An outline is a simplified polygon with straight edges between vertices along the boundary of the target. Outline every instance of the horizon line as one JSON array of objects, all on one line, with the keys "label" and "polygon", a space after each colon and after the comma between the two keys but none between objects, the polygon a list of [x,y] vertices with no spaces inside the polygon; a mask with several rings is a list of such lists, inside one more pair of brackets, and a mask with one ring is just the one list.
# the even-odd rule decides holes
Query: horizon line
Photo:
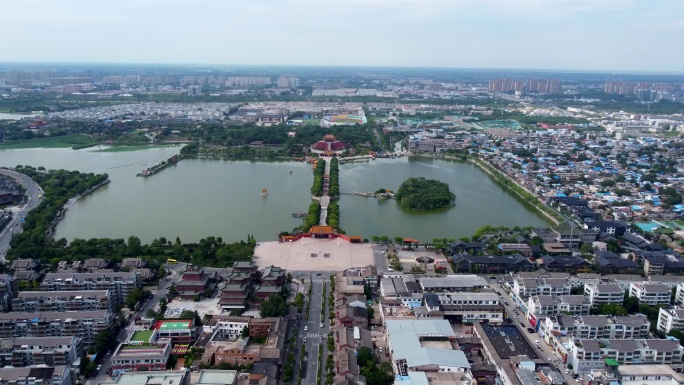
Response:
[{"label": "horizon line", "polygon": [[208,67],[269,67],[276,68],[280,67],[323,68],[393,69],[436,70],[467,70],[490,71],[525,71],[530,72],[534,71],[549,72],[574,73],[581,73],[651,75],[684,75],[684,70],[676,71],[653,70],[603,69],[576,69],[542,68],[502,67],[461,67],[439,66],[408,66],[374,65],[341,65],[319,64],[266,64],[190,63],[136,62],[79,62],[75,61],[71,62],[51,61],[0,61],[0,65],[89,65],[102,66],[106,65],[121,66],[148,66],[191,67],[195,66]]}]

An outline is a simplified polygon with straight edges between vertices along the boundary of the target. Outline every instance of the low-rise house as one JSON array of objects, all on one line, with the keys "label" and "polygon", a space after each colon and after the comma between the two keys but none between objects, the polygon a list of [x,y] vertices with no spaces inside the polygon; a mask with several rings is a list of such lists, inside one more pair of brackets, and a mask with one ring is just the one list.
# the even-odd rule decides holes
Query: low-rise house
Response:
[{"label": "low-rise house", "polygon": [[583,258],[578,256],[564,255],[558,255],[554,256],[546,255],[542,257],[543,265],[546,270],[553,271],[570,272],[579,273],[591,271],[591,263]]},{"label": "low-rise house", "polygon": [[336,315],[339,322],[346,327],[355,327],[368,328],[368,312],[366,308],[361,308],[347,305],[336,310]]},{"label": "low-rise house", "polygon": [[671,298],[671,291],[664,285],[652,284],[648,284],[633,282],[630,287],[630,296],[638,298],[640,304],[645,304],[653,306],[664,305],[669,305]]},{"label": "low-rise house", "polygon": [[500,243],[497,247],[499,251],[503,254],[515,253],[520,254],[525,257],[528,258],[532,256],[532,251],[529,244],[523,243]]},{"label": "low-rise house", "polygon": [[13,261],[12,262],[10,266],[10,270],[15,271],[30,270],[34,270],[37,266],[36,262],[32,259],[17,259]]},{"label": "low-rise house", "polygon": [[249,379],[249,385],[276,385],[278,381],[278,366],[273,363],[264,361],[260,361],[253,364]]},{"label": "low-rise house", "polygon": [[591,222],[585,223],[585,227],[594,231],[600,234],[607,234],[615,236],[623,236],[627,230],[628,226],[626,223],[618,221],[595,221]]},{"label": "low-rise house", "polygon": [[142,268],[146,266],[145,260],[141,258],[124,258],[121,263],[121,268],[125,268],[134,269]]},{"label": "low-rise house", "polygon": [[638,268],[638,264],[630,259],[622,258],[616,254],[610,251],[598,251],[595,258],[598,269],[603,274],[628,273],[636,271]]},{"label": "low-rise house", "polygon": [[104,259],[100,258],[89,258],[84,261],[81,267],[84,271],[89,272],[94,272],[98,270],[104,269],[106,268],[108,264]]},{"label": "low-rise house", "polygon": [[173,344],[169,338],[163,338],[151,343],[123,343],[118,345],[111,358],[112,370],[119,371],[161,371],[166,370],[166,365],[173,349]]},{"label": "low-rise house", "polygon": [[529,259],[519,254],[507,255],[500,256],[482,255],[456,254],[451,257],[459,272],[469,273],[492,274],[503,274],[513,272],[526,271],[530,271],[534,270],[535,266]]},{"label": "low-rise house", "polygon": [[479,290],[487,287],[488,285],[487,281],[482,277],[475,275],[449,275],[442,277],[424,277],[419,280],[420,286],[424,292],[454,292]]}]

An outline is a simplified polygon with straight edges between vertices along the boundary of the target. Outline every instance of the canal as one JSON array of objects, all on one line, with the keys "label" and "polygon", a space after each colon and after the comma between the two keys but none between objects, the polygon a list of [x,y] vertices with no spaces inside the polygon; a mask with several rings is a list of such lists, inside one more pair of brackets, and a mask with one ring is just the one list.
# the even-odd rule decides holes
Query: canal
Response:
[{"label": "canal", "polygon": [[[136,151],[102,151],[96,147],[77,151],[69,149],[38,149],[0,150],[0,165],[11,167],[21,164],[109,174],[112,183],[92,195],[80,200],[69,209],[64,219],[57,227],[55,237],[68,239],[101,237],[124,238],[135,234],[145,243],[162,236],[172,240],[178,235],[183,242],[192,242],[208,236],[221,236],[226,241],[245,240],[250,233],[258,240],[274,240],[280,231],[292,229],[301,223],[301,219],[292,218],[292,213],[307,211],[310,201],[311,165],[297,162],[277,162],[185,160],[149,178],[135,177],[138,172],[178,153],[180,147],[163,147]],[[455,207],[435,212],[411,212],[401,209],[394,200],[379,201],[373,198],[345,195],[340,200],[341,224],[348,234],[357,234],[369,238],[374,235],[403,236],[426,240],[436,237],[455,238],[471,235],[477,228],[487,224],[498,226],[545,226],[549,223],[539,214],[530,210],[473,165],[439,160],[414,160],[401,159],[380,159],[366,163],[341,165],[340,170],[341,191],[374,191],[380,188],[396,190],[404,179],[415,175],[447,182],[457,197]],[[268,196],[261,197],[262,188],[268,189]]]}]

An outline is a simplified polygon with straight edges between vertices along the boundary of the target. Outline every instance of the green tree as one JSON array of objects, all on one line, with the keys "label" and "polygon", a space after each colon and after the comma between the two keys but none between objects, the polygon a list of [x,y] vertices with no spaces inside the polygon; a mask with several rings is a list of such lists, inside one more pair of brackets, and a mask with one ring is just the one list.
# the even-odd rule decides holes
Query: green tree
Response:
[{"label": "green tree", "polygon": [[411,210],[432,210],[450,206],[454,203],[456,196],[449,189],[449,185],[445,183],[435,180],[429,180],[422,177],[417,178],[410,178],[404,181],[399,188],[395,197],[397,201],[403,208]]},{"label": "green tree", "polygon": [[639,311],[639,299],[636,297],[629,296],[626,292],[624,299],[623,306],[628,314],[633,314]]},{"label": "green tree", "polygon": [[268,299],[260,303],[260,313],[262,317],[279,317],[284,316],[288,314],[289,307],[285,300],[282,296],[275,294],[271,294]]}]

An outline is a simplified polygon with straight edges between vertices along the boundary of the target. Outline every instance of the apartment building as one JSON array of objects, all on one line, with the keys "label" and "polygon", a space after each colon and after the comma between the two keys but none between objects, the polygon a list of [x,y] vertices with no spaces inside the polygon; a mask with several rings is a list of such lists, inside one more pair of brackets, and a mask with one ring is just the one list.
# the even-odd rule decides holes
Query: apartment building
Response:
[{"label": "apartment building", "polygon": [[677,284],[676,288],[675,297],[675,305],[680,305],[684,304],[684,283],[679,283],[681,284]]},{"label": "apartment building", "polygon": [[554,278],[538,277],[536,278],[518,278],[514,281],[513,290],[520,298],[525,299],[532,296],[549,295],[553,296],[566,295],[570,295],[572,287],[568,279],[562,278]]},{"label": "apartment building", "polygon": [[576,373],[587,373],[592,370],[606,368],[606,360],[615,360],[619,365],[642,364],[665,364],[677,369],[682,367],[682,357],[684,349],[677,340],[661,339],[577,339],[571,345],[571,363]]},{"label": "apartment building", "polygon": [[173,345],[170,339],[160,339],[153,343],[123,343],[119,345],[111,357],[112,369],[122,371],[161,371],[166,370],[166,364],[172,352]]},{"label": "apartment building", "polygon": [[444,293],[440,294],[430,293],[425,294],[425,305],[428,311],[440,311],[445,318],[460,323],[479,322],[486,321],[490,323],[502,323],[504,319],[504,309],[497,294],[488,292],[486,293]]},{"label": "apartment building", "polygon": [[74,336],[63,336],[61,337],[20,337],[8,338],[0,340],[0,366],[4,367],[6,366],[23,367],[35,365],[40,365],[55,366],[64,365],[69,366],[78,359],[83,348],[81,339]]},{"label": "apartment building", "polygon": [[74,380],[69,366],[33,366],[31,367],[6,367],[0,369],[0,385],[72,385]]},{"label": "apartment building", "polygon": [[93,311],[65,312],[22,312],[0,313],[0,338],[25,337],[42,337],[73,336],[81,338],[85,346],[91,346],[97,333],[111,327],[112,319],[111,313],[106,310],[95,310]]},{"label": "apartment building", "polygon": [[614,339],[647,338],[649,334],[650,323],[646,317],[642,315],[614,316],[590,315],[575,316],[561,315],[553,317],[546,317],[540,326],[540,329],[544,335],[572,336],[573,338],[588,339]]},{"label": "apartment building", "polygon": [[684,309],[677,307],[678,308],[670,309],[660,308],[659,313],[657,325],[657,330],[666,334],[670,333],[673,330],[684,331]]},{"label": "apartment building", "polygon": [[527,306],[527,318],[534,326],[538,320],[543,319],[548,316],[552,316],[570,313],[573,315],[588,315],[592,305],[586,297],[579,295],[563,295],[559,296],[543,295],[538,296],[533,296],[528,299]]},{"label": "apartment building", "polygon": [[87,291],[25,291],[19,292],[17,297],[12,300],[12,310],[24,312],[61,311],[70,311],[103,310],[113,311],[114,307],[109,290],[89,290]]},{"label": "apartment building", "polygon": [[629,296],[638,298],[640,304],[646,304],[651,306],[662,305],[669,305],[671,298],[671,292],[666,285],[656,284],[647,284],[634,282],[630,285]]},{"label": "apartment building", "polygon": [[591,284],[586,286],[585,287],[585,295],[589,300],[594,308],[604,304],[623,304],[625,294],[622,288],[616,284]]},{"label": "apartment building", "polygon": [[41,285],[41,289],[47,291],[66,291],[89,290],[109,290],[112,301],[116,304],[124,304],[128,296],[133,289],[141,287],[142,283],[138,273],[134,272],[105,272],[83,273],[59,272],[57,273],[47,273]]}]

